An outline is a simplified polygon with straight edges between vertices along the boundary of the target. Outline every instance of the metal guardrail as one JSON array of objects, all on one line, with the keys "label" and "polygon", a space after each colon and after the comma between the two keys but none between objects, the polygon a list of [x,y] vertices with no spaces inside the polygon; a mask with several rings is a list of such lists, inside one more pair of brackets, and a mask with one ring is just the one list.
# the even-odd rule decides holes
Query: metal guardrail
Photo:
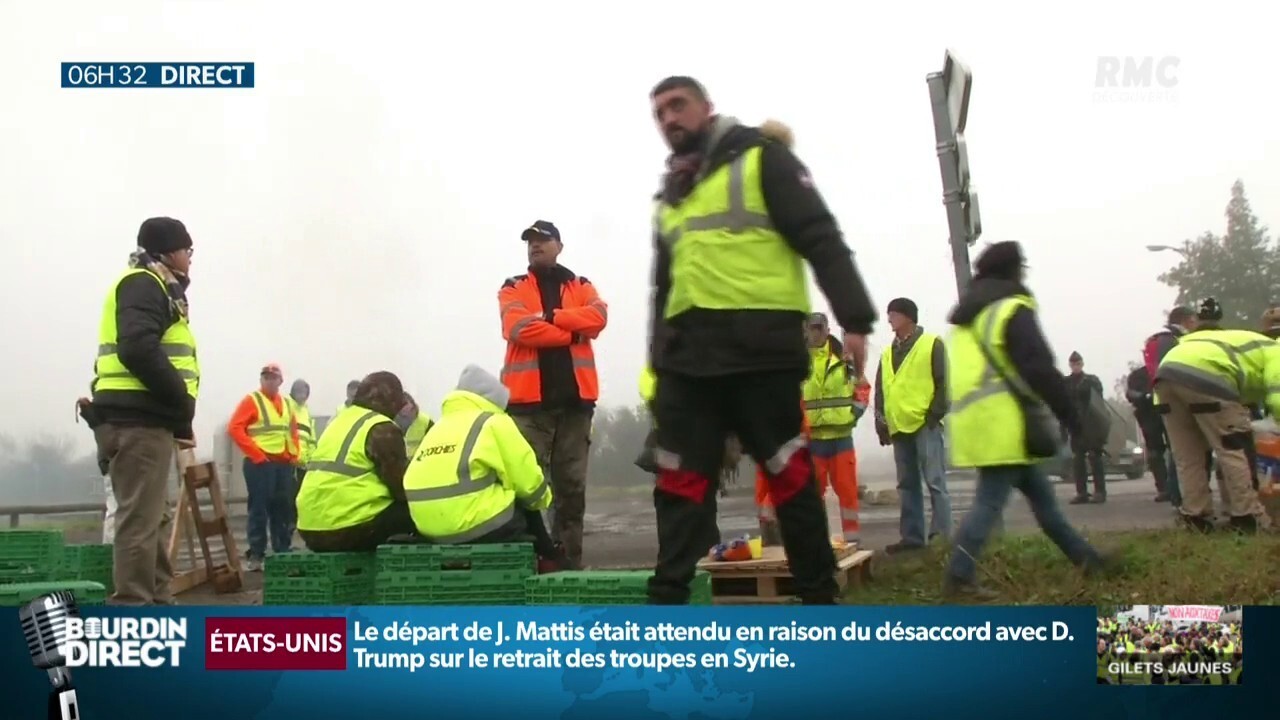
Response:
[{"label": "metal guardrail", "polygon": [[[28,505],[0,506],[0,517],[8,515],[8,528],[13,529],[20,527],[20,516],[36,516],[81,514],[96,513],[101,517],[105,517],[106,509],[105,503],[70,503],[66,504]],[[242,497],[232,497],[225,500],[227,505],[245,505],[248,499]]]}]

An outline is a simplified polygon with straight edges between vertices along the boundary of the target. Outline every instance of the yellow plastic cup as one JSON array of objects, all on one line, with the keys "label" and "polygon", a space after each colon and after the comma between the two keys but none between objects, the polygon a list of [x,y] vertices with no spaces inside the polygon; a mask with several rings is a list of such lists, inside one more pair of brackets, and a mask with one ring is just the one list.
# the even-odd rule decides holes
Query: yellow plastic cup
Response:
[{"label": "yellow plastic cup", "polygon": [[749,540],[749,547],[752,559],[758,559],[762,557],[762,551],[763,547],[762,542],[762,538],[758,537],[754,537]]}]

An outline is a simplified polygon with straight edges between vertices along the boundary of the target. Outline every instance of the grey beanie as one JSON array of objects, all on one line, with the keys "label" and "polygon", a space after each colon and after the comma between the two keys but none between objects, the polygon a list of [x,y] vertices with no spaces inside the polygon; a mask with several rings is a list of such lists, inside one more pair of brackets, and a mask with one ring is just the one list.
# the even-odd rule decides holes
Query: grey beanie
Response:
[{"label": "grey beanie", "polygon": [[492,374],[476,365],[470,364],[465,367],[460,376],[457,389],[463,391],[471,392],[485,398],[500,408],[505,409],[510,399],[510,393],[504,385]]}]

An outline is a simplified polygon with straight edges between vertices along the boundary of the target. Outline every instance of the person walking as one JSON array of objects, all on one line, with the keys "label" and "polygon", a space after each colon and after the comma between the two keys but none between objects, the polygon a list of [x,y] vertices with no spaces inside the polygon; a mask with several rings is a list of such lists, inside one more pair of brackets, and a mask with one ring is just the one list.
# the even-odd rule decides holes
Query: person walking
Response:
[{"label": "person walking", "polygon": [[599,388],[593,344],[607,326],[607,306],[590,280],[557,263],[563,248],[560,231],[552,222],[538,220],[520,234],[527,250],[528,272],[505,280],[498,296],[503,338],[508,343],[501,378],[510,394],[509,413],[548,471],[553,491],[551,535],[575,566],[582,566],[582,540],[591,429]]},{"label": "person walking", "polygon": [[296,515],[296,501],[293,486],[299,451],[298,429],[291,405],[280,393],[284,375],[277,364],[268,364],[260,371],[260,389],[243,397],[228,425],[228,434],[245,455],[243,469],[248,497],[248,545],[246,571],[261,572],[269,535],[273,552],[280,554],[291,552],[292,543],[292,524]]},{"label": "person walking", "polygon": [[116,504],[112,605],[172,605],[166,526],[175,446],[195,447],[192,427],[200,381],[195,338],[190,327],[188,297],[193,241],[183,222],[166,216],[144,220],[138,232],[138,246],[108,292],[100,320],[91,407],[100,423],[94,430],[99,460],[104,461]]},{"label": "person walking", "polygon": [[1247,404],[1261,404],[1273,418],[1280,417],[1280,342],[1254,331],[1220,329],[1215,318],[1222,318],[1222,308],[1214,298],[1202,302],[1198,317],[1209,320],[1166,353],[1157,371],[1154,390],[1158,397],[1179,476],[1183,500],[1179,513],[1188,526],[1205,532],[1212,529],[1213,508],[1204,456],[1211,450],[1217,458],[1232,528],[1247,533],[1272,526],[1254,488],[1248,450],[1252,440],[1252,426]]},{"label": "person walking", "polygon": [[1107,569],[1111,564],[1073,528],[1063,514],[1040,461],[1056,456],[1059,436],[1049,411],[1072,432],[1079,432],[1080,418],[1038,323],[1035,300],[1024,282],[1025,255],[1017,242],[1000,242],[987,247],[975,261],[975,276],[949,317],[954,329],[950,339],[949,388],[952,402],[949,420],[951,462],[958,468],[977,468],[979,476],[973,505],[961,522],[943,582],[944,596],[994,600],[995,594],[977,581],[977,562],[1015,487],[1025,496],[1040,528],[1074,564],[1091,573]]},{"label": "person walking", "polygon": [[[1068,389],[1076,405],[1080,423],[1080,432],[1069,435],[1073,457],[1073,473],[1077,495],[1071,500],[1071,504],[1101,504],[1106,502],[1107,495],[1103,454],[1110,428],[1108,414],[1097,414],[1094,410],[1097,403],[1103,402],[1104,392],[1100,379],[1095,375],[1084,372],[1084,362],[1080,353],[1073,351],[1068,359],[1071,373],[1067,380]],[[1092,474],[1094,492],[1092,496],[1088,492],[1088,474]]]},{"label": "person walking", "polygon": [[802,384],[812,367],[802,328],[810,309],[805,264],[806,259],[844,332],[844,350],[857,375],[861,375],[875,313],[835,219],[817,191],[812,176],[791,151],[793,133],[777,121],[753,128],[716,112],[702,85],[688,76],[663,79],[650,93],[653,116],[671,151],[654,213],[654,262],[649,361],[658,377],[654,402],[657,474],[654,493],[659,549],[648,591],[650,604],[687,604],[697,563],[704,555],[716,520],[715,501],[727,435],[736,435],[744,450],[766,471],[797,596],[806,604],[836,603],[835,561],[811,455],[803,430]]},{"label": "person walking", "polygon": [[[897,485],[900,501],[900,540],[885,549],[890,554],[919,549],[937,537],[950,538],[952,530],[952,508],[946,481],[945,455],[942,423],[947,412],[946,375],[947,361],[943,342],[934,334],[925,332],[918,324],[918,307],[909,298],[895,298],[887,308],[888,321],[894,332],[894,343],[884,350],[875,380],[876,429],[882,446],[892,444],[897,473]],[[922,485],[928,487],[931,509],[928,535],[926,539],[924,496]]]}]

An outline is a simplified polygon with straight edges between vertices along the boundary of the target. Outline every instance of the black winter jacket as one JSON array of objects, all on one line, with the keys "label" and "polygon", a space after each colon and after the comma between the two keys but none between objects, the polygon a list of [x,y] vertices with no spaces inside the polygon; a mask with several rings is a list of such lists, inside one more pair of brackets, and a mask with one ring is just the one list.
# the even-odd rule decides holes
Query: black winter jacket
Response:
[{"label": "black winter jacket", "polygon": [[[746,372],[779,371],[795,372],[798,383],[810,372],[810,358],[804,334],[802,314],[788,311],[692,309],[665,323],[662,317],[671,287],[671,256],[665,243],[655,233],[650,352],[651,366],[656,370],[695,376],[720,376]],[[835,220],[804,167],[785,142],[756,128],[736,124],[722,134],[707,156],[703,177],[757,146],[761,147],[761,185],[773,226],[809,264],[838,324],[847,332],[870,333],[877,314]],[[728,117],[718,122],[733,123]]]},{"label": "black winter jacket", "polygon": [[186,392],[185,382],[163,351],[160,342],[167,329],[178,320],[167,293],[154,277],[138,273],[129,276],[119,283],[116,293],[117,351],[122,364],[147,388],[146,392],[101,390],[94,388],[93,407],[101,422],[124,426],[156,427],[170,429],[178,439],[193,439],[192,423],[196,403]]}]

